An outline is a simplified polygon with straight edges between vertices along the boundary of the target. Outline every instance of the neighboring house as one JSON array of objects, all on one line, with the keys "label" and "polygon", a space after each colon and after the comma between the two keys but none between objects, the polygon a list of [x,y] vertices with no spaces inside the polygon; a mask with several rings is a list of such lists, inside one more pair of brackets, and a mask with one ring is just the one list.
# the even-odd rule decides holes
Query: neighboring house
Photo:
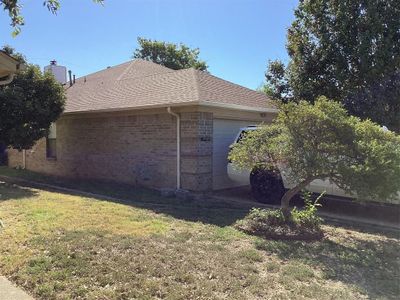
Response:
[{"label": "neighboring house", "polygon": [[[156,188],[180,188],[195,191],[206,191],[231,187],[235,185],[228,177],[226,171],[229,146],[234,140],[239,128],[262,122],[270,122],[276,113],[273,103],[263,94],[232,83],[195,69],[174,70],[143,60],[134,60],[79,78],[71,87],[67,87],[67,100],[64,113],[51,129],[49,137],[41,140],[31,149],[26,151],[26,168],[34,171],[75,178],[92,178],[121,181]],[[9,150],[9,164],[14,167],[22,164],[24,154],[15,150]]]},{"label": "neighboring house", "polygon": [[4,51],[0,50],[0,85],[4,85],[10,83],[19,69],[21,65],[19,61],[15,59],[6,53]]}]

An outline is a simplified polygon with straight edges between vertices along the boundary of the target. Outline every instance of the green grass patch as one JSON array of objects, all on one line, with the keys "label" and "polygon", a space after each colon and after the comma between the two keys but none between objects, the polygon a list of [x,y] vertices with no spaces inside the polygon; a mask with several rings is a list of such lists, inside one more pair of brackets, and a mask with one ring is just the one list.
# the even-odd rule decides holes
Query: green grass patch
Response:
[{"label": "green grass patch", "polygon": [[283,269],[282,274],[295,280],[302,281],[308,281],[312,278],[314,277],[314,273],[312,269],[308,266],[304,264],[295,262],[291,262],[290,264],[286,265]]},{"label": "green grass patch", "polygon": [[257,250],[253,249],[245,249],[247,250],[243,250],[238,253],[239,257],[240,257],[247,261],[252,262],[261,262],[263,261],[263,257]]}]

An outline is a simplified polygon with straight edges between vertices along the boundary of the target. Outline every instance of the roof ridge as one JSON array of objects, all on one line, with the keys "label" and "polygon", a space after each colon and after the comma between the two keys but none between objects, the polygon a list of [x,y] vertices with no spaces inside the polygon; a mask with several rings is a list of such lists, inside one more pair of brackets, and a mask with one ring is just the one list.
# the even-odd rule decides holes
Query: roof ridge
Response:
[{"label": "roof ridge", "polygon": [[195,83],[195,85],[194,85],[196,90],[195,91],[195,92],[197,96],[197,101],[199,101],[201,100],[200,96],[201,97],[200,88],[199,79],[197,75],[199,73],[195,71],[199,71],[194,68],[192,67],[188,69],[192,71],[192,72]]},{"label": "roof ridge", "polygon": [[[86,74],[76,78],[77,80],[86,77],[94,75],[114,68],[119,67],[125,64],[129,64],[125,70],[123,71],[121,75],[120,74],[116,80],[116,81],[123,80],[119,78],[121,77],[125,74],[131,69],[134,62],[138,62],[140,61],[156,65],[162,68],[172,71],[178,71],[172,69],[150,61],[144,59],[138,58],[134,58],[136,59],[131,59],[122,63],[112,66],[101,69],[92,73]],[[160,73],[153,73],[156,74],[162,74]],[[168,73],[170,72],[166,72],[163,74]]]},{"label": "roof ridge", "polygon": [[134,60],[130,60],[113,66],[107,67],[103,69],[101,69],[92,73],[86,74],[76,78],[76,80],[93,75],[94,75],[101,72],[108,70],[113,69],[117,67],[121,66],[125,64],[132,63],[133,61]]},{"label": "roof ridge", "polygon": [[162,68],[170,70],[176,71],[178,71],[171,68],[167,67],[163,65],[150,60],[145,59],[141,58],[134,58],[133,61],[140,61],[156,65],[161,68]]},{"label": "roof ridge", "polygon": [[116,81],[133,80],[133,81],[136,80],[146,78],[153,76],[157,76],[164,75],[168,74],[181,72],[188,71],[194,68],[189,68],[176,70],[168,68],[166,68],[171,70],[172,71],[161,73],[155,73],[139,77],[128,78],[118,79]]},{"label": "roof ridge", "polygon": [[172,71],[161,73],[155,73],[143,76],[137,77],[133,77],[123,78],[119,79],[119,78],[114,81],[117,81],[132,80],[136,80],[145,78],[153,76],[157,76],[161,75],[168,74],[176,72],[176,70],[170,70]]},{"label": "roof ridge", "polygon": [[134,61],[133,59],[132,61],[122,73],[117,77],[116,81],[119,81],[122,77],[123,76],[132,68]]},{"label": "roof ridge", "polygon": [[272,101],[265,93],[258,91],[254,89],[249,88],[233,82],[219,77],[214,75],[209,72],[196,69],[193,68],[197,73],[207,75],[217,79],[220,80],[224,81],[233,85],[250,91],[255,92],[262,95],[267,97],[268,99],[268,100]]}]

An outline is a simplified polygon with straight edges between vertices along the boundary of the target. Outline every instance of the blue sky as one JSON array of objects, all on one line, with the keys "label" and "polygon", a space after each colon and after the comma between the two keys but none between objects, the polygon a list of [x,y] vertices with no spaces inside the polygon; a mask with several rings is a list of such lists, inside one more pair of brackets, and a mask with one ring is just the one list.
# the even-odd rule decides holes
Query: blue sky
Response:
[{"label": "blue sky", "polygon": [[91,0],[61,0],[62,6],[57,16],[51,15],[39,0],[21,0],[26,25],[22,27],[22,31],[15,39],[11,35],[12,29],[9,25],[10,21],[6,13],[0,10],[0,40],[2,44],[8,44],[25,54],[29,61],[43,66],[47,65],[49,60],[55,59],[61,64],[72,70],[78,77],[129,60],[137,44],[136,40],[137,36],[173,42],[182,42],[191,47],[199,47],[201,51],[201,58],[208,62],[210,73],[227,80],[255,89],[263,80],[268,59],[288,60],[285,48],[286,31],[293,20],[293,9],[297,6],[298,0],[105,0],[104,6],[93,4]]}]

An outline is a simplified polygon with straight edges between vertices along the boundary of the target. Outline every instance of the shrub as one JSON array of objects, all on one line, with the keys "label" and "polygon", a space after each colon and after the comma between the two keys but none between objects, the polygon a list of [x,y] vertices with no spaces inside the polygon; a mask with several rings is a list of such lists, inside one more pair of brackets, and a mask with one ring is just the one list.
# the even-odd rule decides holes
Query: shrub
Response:
[{"label": "shrub", "polygon": [[281,239],[310,240],[323,238],[323,232],[321,227],[322,219],[317,214],[317,207],[320,206],[319,201],[323,195],[322,193],[315,201],[311,201],[311,193],[306,193],[302,195],[305,202],[305,207],[300,210],[295,207],[291,212],[290,217],[286,217],[281,209],[271,210],[256,208],[251,209],[248,215],[242,220],[238,221],[235,225],[236,228],[247,233],[268,238]]},{"label": "shrub", "polygon": [[322,197],[325,193],[320,194],[313,202],[311,198],[312,192],[303,192],[302,197],[305,204],[304,209],[300,210],[295,207],[291,212],[291,216],[293,223],[302,228],[306,228],[312,231],[319,231],[322,222],[322,218],[317,215],[317,208],[321,206],[319,202]]},{"label": "shrub", "polygon": [[292,200],[299,192],[316,179],[324,180],[328,179],[348,194],[359,199],[372,199],[376,201],[382,201],[396,199],[400,188],[400,137],[393,132],[387,130],[369,120],[361,120],[351,115],[338,103],[320,96],[313,105],[304,101],[297,103],[292,102],[281,105],[278,115],[271,124],[261,126],[257,129],[247,133],[243,139],[233,147],[229,153],[229,158],[237,167],[249,170],[261,164],[268,168],[276,167],[284,172],[285,182],[290,183],[290,189],[286,191],[280,201],[282,210],[287,217],[291,214],[290,205]]}]

